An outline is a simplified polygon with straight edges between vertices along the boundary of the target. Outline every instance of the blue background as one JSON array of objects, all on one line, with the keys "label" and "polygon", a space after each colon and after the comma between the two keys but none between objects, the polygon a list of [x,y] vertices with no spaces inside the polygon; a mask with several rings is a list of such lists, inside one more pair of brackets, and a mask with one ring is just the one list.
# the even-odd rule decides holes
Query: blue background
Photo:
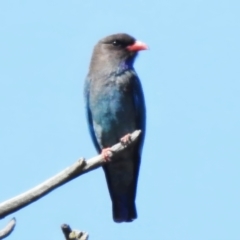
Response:
[{"label": "blue background", "polygon": [[98,169],[74,180],[27,207],[1,220],[0,227],[3,227],[12,216],[17,217],[17,225],[9,240],[22,239],[64,239],[59,226],[63,223],[69,223],[71,227],[89,232],[91,240],[153,239],[174,240],[231,240],[240,239],[239,223],[240,219],[240,160],[240,129],[239,125],[240,81],[240,33],[239,1],[175,0],[92,1],[56,0],[49,1],[9,0],[0,2],[0,154],[1,159],[0,190],[0,202],[4,201],[33,187],[72,164],[81,156],[88,158],[96,155],[86,124],[83,97],[83,83],[86,76],[93,47],[98,40],[107,35],[120,32],[126,32],[150,45],[150,50],[140,53],[135,65],[145,92],[147,111],[147,132],[138,186],[137,203],[139,218],[132,223],[117,224],[112,221],[111,204],[102,170]]}]

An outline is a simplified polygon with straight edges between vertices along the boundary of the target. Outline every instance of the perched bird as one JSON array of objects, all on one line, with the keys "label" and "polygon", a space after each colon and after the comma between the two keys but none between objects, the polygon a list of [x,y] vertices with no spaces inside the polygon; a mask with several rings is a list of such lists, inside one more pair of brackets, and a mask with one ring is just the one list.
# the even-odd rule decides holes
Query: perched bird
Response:
[{"label": "perched bird", "polygon": [[120,155],[103,166],[112,202],[113,218],[114,222],[130,222],[137,218],[137,213],[135,203],[138,176],[141,158],[141,153],[145,132],[145,106],[144,97],[140,81],[134,69],[133,64],[139,50],[147,50],[147,45],[139,41],[127,34],[115,34],[104,38],[97,43],[94,49],[87,77],[85,83],[85,89],[84,93],[86,101],[87,117],[89,127],[92,139],[98,152],[103,154],[106,159],[108,157],[105,150],[118,142],[121,138],[124,143],[128,142],[129,134],[138,129],[142,130],[141,136],[137,142],[128,148]]}]

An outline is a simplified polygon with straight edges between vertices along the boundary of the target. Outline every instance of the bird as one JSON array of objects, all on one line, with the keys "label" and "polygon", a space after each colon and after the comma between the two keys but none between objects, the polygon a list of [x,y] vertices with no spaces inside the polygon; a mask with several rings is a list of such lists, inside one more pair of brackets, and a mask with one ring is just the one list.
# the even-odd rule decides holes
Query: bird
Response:
[{"label": "bird", "polygon": [[138,217],[135,202],[142,149],[144,141],[146,120],[146,113],[144,96],[142,86],[133,65],[139,51],[149,49],[146,44],[125,33],[118,33],[106,37],[100,40],[94,47],[88,73],[84,85],[84,95],[86,106],[87,121],[91,137],[95,147],[99,154],[102,154],[107,161],[108,159],[107,150],[113,145],[117,143],[121,140],[124,144],[131,140],[128,134],[139,128],[142,132],[136,143],[130,146],[122,153],[114,157],[103,166],[108,188],[112,203],[113,220],[117,223],[126,222],[131,222]]}]

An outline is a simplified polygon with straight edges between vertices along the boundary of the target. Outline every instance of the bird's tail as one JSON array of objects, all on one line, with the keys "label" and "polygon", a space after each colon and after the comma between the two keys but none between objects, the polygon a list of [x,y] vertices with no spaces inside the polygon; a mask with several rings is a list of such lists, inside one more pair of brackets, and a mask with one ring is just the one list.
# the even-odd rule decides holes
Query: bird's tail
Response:
[{"label": "bird's tail", "polygon": [[136,209],[135,202],[130,202],[126,201],[123,199],[118,199],[117,201],[113,201],[113,206],[112,204],[113,210],[113,220],[118,223],[125,222],[130,222],[137,218],[137,213]]}]

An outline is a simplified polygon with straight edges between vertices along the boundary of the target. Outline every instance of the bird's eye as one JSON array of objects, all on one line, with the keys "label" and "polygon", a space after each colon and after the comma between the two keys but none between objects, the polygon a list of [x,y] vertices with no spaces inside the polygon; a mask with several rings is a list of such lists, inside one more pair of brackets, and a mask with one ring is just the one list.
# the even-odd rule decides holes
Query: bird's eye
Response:
[{"label": "bird's eye", "polygon": [[117,40],[114,40],[112,43],[113,46],[121,46],[121,42]]}]

